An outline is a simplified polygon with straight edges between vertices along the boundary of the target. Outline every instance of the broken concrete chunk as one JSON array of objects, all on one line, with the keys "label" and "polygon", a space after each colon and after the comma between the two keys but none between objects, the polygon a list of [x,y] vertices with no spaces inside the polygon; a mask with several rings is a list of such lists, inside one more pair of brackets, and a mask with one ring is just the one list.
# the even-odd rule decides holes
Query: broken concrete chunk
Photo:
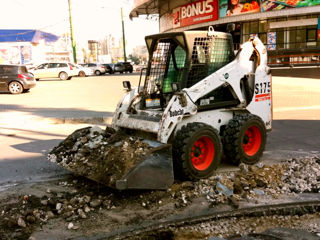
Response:
[{"label": "broken concrete chunk", "polygon": [[95,208],[96,207],[100,206],[102,203],[103,202],[99,199],[96,199],[90,202],[90,206]]},{"label": "broken concrete chunk", "polygon": [[233,191],[228,188],[220,182],[218,181],[216,185],[216,188],[218,192],[224,194],[225,196],[229,196],[228,197],[233,195]]},{"label": "broken concrete chunk", "polygon": [[18,225],[19,226],[23,228],[25,228],[27,226],[23,218],[21,217],[20,216],[17,223]]}]

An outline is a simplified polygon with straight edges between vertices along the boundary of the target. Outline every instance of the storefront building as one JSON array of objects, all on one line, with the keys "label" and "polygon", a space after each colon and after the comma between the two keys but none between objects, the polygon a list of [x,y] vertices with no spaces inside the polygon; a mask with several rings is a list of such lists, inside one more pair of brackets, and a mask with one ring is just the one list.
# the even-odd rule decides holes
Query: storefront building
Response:
[{"label": "storefront building", "polygon": [[208,29],[209,26],[213,26],[216,31],[222,31],[226,32],[228,24],[234,23],[235,28],[232,32],[235,49],[239,48],[240,44],[246,41],[253,36],[259,36],[268,49],[269,61],[269,65],[273,66],[304,65],[320,65],[320,0],[200,0],[196,1],[180,0],[136,0],[130,15],[132,17],[136,17],[143,14],[159,14],[159,26],[160,32],[166,32],[190,30],[203,29]]}]

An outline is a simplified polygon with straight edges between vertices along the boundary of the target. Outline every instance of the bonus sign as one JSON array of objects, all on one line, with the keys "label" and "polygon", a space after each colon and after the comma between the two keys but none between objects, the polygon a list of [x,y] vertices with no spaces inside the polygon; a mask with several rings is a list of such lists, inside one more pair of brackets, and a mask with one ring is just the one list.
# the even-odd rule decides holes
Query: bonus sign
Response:
[{"label": "bonus sign", "polygon": [[181,27],[198,24],[200,23],[213,21],[218,19],[218,0],[202,0],[198,1],[181,6],[173,10],[173,24],[174,28]]}]

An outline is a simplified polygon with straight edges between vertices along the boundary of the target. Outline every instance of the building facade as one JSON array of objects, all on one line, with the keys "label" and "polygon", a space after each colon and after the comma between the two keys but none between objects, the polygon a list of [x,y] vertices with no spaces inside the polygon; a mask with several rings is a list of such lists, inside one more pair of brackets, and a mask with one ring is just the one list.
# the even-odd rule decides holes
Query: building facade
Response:
[{"label": "building facade", "polygon": [[160,32],[166,32],[203,29],[208,29],[209,26],[213,26],[216,31],[221,31],[226,32],[228,29],[228,24],[232,23],[235,27],[232,32],[235,49],[239,48],[240,44],[246,41],[251,37],[258,36],[266,46],[268,50],[269,60],[269,64],[274,66],[289,65],[299,65],[306,64],[315,65],[320,64],[320,0],[199,0],[195,1],[185,0],[136,0],[130,15],[130,17],[136,17],[142,14],[159,14],[159,26]]}]

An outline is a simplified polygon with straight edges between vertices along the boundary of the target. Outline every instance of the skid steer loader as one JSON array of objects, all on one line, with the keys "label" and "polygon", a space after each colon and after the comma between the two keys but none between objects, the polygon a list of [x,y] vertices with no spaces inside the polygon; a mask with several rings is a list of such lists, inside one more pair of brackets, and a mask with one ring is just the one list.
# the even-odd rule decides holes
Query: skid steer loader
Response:
[{"label": "skid steer loader", "polygon": [[129,81],[122,82],[127,92],[116,108],[112,122],[112,127],[117,130],[122,130],[133,136],[138,136],[148,140],[149,144],[154,148],[144,161],[132,168],[127,174],[116,181],[116,189],[166,189],[172,185],[175,177],[193,180],[210,177],[218,166],[223,154],[235,164],[242,162],[248,164],[253,164],[257,162],[263,153],[266,142],[266,132],[272,128],[271,79],[270,69],[267,65],[267,51],[262,42],[256,37],[244,43],[235,56],[231,34],[214,31],[212,27],[207,31],[189,31],[158,34],[145,37],[149,56],[149,60],[143,84],[141,73],[139,87],[132,89]]}]

